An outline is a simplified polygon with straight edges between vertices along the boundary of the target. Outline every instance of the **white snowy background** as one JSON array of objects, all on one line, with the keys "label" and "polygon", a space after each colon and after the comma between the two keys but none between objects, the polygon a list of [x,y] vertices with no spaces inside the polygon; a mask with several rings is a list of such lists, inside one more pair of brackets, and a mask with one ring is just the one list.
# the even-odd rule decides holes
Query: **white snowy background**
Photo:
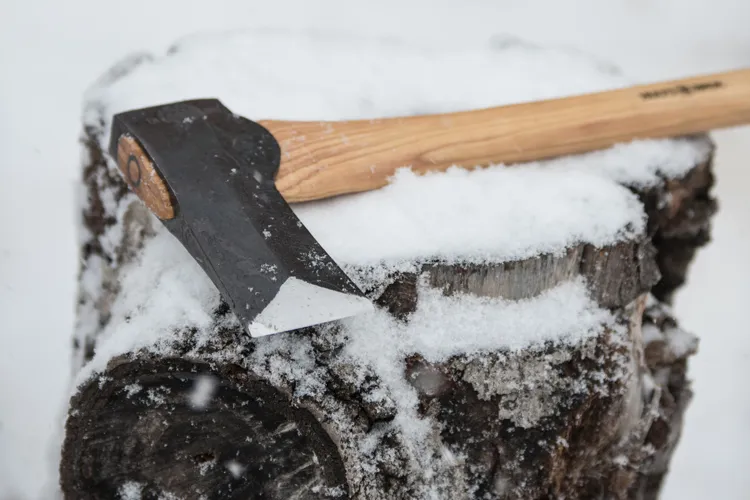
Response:
[{"label": "white snowy background", "polygon": [[[472,45],[497,35],[521,37],[537,44],[572,47],[615,62],[631,77],[644,81],[750,66],[750,3],[746,0],[385,0],[363,2],[351,0],[180,1],[132,0],[127,2],[31,0],[0,0],[0,150],[3,154],[0,188],[0,500],[49,499],[54,482],[60,433],[70,375],[70,342],[75,300],[75,277],[78,269],[76,236],[81,94],[107,67],[127,54],[141,50],[160,53],[176,39],[190,33],[252,27],[301,28],[380,35],[442,46]],[[722,208],[714,223],[714,242],[700,253],[692,269],[688,286],[678,297],[676,308],[683,325],[701,336],[700,353],[691,362],[696,397],[688,413],[685,430],[663,497],[667,499],[747,499],[750,491],[750,394],[745,384],[750,378],[750,341],[745,310],[750,298],[750,143],[750,127],[713,133],[718,146],[716,191]]]}]

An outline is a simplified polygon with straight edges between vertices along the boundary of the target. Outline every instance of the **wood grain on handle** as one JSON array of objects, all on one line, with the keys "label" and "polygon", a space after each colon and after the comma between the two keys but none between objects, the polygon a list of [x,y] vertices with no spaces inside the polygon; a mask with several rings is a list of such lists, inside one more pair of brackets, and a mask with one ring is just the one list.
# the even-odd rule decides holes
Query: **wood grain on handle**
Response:
[{"label": "wood grain on handle", "polygon": [[329,122],[260,121],[277,138],[282,150],[281,164],[275,183],[287,202],[297,202],[374,189],[384,186],[399,167],[410,166],[415,172],[442,171],[454,165],[470,168],[495,163],[516,163],[596,150],[636,139],[672,137],[709,131],[713,129],[750,123],[750,69],[564,98],[447,114],[368,120]]},{"label": "wood grain on handle", "polygon": [[175,205],[172,199],[168,188],[164,180],[156,170],[152,161],[135,138],[128,135],[122,135],[118,141],[117,160],[118,166],[129,186],[154,214],[162,220],[168,220],[175,217]]}]

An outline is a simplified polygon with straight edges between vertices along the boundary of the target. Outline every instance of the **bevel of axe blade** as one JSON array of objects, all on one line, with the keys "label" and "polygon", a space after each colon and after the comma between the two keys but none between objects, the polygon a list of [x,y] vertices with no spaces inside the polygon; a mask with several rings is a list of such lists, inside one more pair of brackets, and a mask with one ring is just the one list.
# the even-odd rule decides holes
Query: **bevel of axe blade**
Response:
[{"label": "bevel of axe blade", "polygon": [[113,119],[110,150],[128,184],[199,263],[253,337],[283,332],[347,317],[371,310],[371,303],[300,222],[286,202],[305,201],[384,187],[397,168],[407,166],[418,172],[443,171],[452,166],[476,167],[496,163],[516,163],[590,151],[641,138],[660,138],[699,133],[718,128],[750,123],[750,69],[557,99],[447,114],[336,122],[252,121],[234,114],[215,98],[185,101],[119,113]]}]

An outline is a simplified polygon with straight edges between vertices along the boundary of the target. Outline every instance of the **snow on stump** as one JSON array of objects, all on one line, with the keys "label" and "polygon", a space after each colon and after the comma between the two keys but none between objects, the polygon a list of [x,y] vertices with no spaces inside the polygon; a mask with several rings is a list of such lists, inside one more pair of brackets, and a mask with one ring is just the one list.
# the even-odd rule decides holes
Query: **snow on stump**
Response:
[{"label": "snow on stump", "polygon": [[691,395],[685,362],[697,349],[697,339],[679,328],[667,306],[696,249],[707,242],[715,204],[710,195],[712,146],[706,136],[638,142],[595,153],[518,166],[453,171],[418,177],[405,168],[382,190],[293,206],[307,228],[379,307],[373,313],[291,333],[250,340],[201,269],[126,187],[113,163],[104,154],[112,115],[122,110],[190,98],[217,97],[235,112],[253,119],[344,119],[458,110],[613,88],[628,83],[611,68],[578,54],[544,50],[507,39],[472,51],[437,51],[382,41],[267,33],[195,38],[181,42],[162,57],[134,56],[111,70],[88,92],[85,118],[84,205],[79,314],[75,342],[79,371],[70,404],[60,468],[64,498],[468,499],[479,498],[656,498],[680,433],[682,416]]}]

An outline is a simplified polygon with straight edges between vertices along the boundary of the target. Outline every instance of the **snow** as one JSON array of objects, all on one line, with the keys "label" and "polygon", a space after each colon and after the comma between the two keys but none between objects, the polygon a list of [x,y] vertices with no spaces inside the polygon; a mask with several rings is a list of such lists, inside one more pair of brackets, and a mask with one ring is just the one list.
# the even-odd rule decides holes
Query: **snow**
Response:
[{"label": "snow", "polygon": [[209,460],[211,461],[206,461],[199,464],[198,469],[199,474],[203,476],[204,475],[212,468],[216,465],[216,461],[214,460]]},{"label": "snow", "polygon": [[682,328],[676,327],[668,327],[663,332],[654,325],[650,324],[643,325],[643,341],[645,346],[654,341],[665,341],[670,351],[676,358],[684,357],[690,353],[694,353],[698,348],[698,337]]},{"label": "snow", "polygon": [[626,456],[622,455],[619,455],[613,459],[613,462],[619,466],[624,468],[625,467],[629,464],[629,461]]},{"label": "snow", "polygon": [[677,357],[685,356],[696,351],[698,347],[698,338],[694,335],[681,328],[673,328],[668,330],[665,334],[668,340],[670,351]]},{"label": "snow", "polygon": [[205,409],[210,403],[217,388],[217,381],[213,376],[203,375],[196,378],[193,389],[189,397],[191,407],[195,409]]},{"label": "snow", "polygon": [[135,383],[127,385],[127,386],[123,387],[126,392],[128,398],[129,398],[136,394],[140,392],[143,388],[141,385]]},{"label": "snow", "polygon": [[[432,48],[462,48],[494,39],[494,46],[513,45],[515,35],[547,45],[567,45],[593,52],[602,60],[615,61],[638,81],[746,66],[750,60],[750,38],[746,29],[750,6],[745,0],[632,0],[557,2],[461,2],[415,0],[411,2],[388,0],[370,4],[329,0],[314,3],[282,0],[273,3],[227,2],[220,8],[207,10],[201,2],[160,3],[132,0],[131,12],[148,11],[137,23],[112,23],[113,7],[106,3],[83,0],[74,3],[46,2],[10,4],[0,19],[0,63],[7,78],[0,79],[0,138],[5,154],[6,183],[0,184],[0,207],[5,215],[0,220],[0,335],[5,348],[0,351],[0,379],[13,381],[0,387],[0,498],[52,498],[41,490],[56,482],[60,422],[66,401],[69,360],[60,353],[68,352],[75,299],[77,209],[64,210],[77,204],[80,94],[114,60],[136,50],[158,51],[186,32],[247,26],[371,33],[421,46],[427,58]],[[710,246],[699,253],[686,290],[679,295],[676,310],[686,329],[702,335],[699,355],[690,361],[696,395],[687,415],[686,428],[669,474],[663,499],[711,498],[742,499],[750,488],[750,478],[744,472],[750,462],[750,447],[737,445],[750,439],[746,423],[750,398],[731,382],[749,377],[750,342],[743,329],[749,295],[750,213],[745,162],[750,152],[747,128],[713,134],[718,143],[717,190],[721,203]],[[311,84],[329,68],[314,68],[300,78],[300,88]],[[440,75],[479,85],[471,75]],[[441,105],[449,110],[455,95],[447,95]],[[419,75],[404,67],[403,80]]]},{"label": "snow", "polygon": [[462,294],[448,296],[422,282],[419,286],[417,308],[406,323],[397,320],[385,311],[379,310],[342,321],[349,336],[346,352],[366,363],[387,363],[383,371],[402,370],[403,358],[418,351],[427,361],[442,362],[455,355],[500,350],[514,352],[547,342],[562,342],[573,345],[602,332],[604,326],[612,324],[613,318],[607,311],[602,309],[589,297],[585,283],[581,278],[570,282],[566,282],[531,299],[515,301]]},{"label": "snow", "polygon": [[142,496],[142,491],[143,487],[140,483],[129,481],[122,485],[118,492],[120,500],[141,500]]},{"label": "snow", "polygon": [[225,465],[233,477],[236,479],[240,478],[244,473],[247,467],[235,460],[227,461]]},{"label": "snow", "polygon": [[311,488],[311,492],[318,493],[322,493],[324,496],[329,497],[336,498],[344,496],[346,492],[342,487],[338,486],[334,488],[324,488],[319,485],[316,485]]},{"label": "snow", "polygon": [[[145,244],[142,255],[124,274],[121,285],[124,292],[112,308],[110,324],[103,333],[104,341],[97,345],[97,356],[77,376],[81,380],[103,369],[110,357],[153,345],[168,344],[167,340],[175,325],[188,324],[206,332],[213,323],[210,312],[219,304],[219,294],[210,281],[190,255],[165,229]],[[161,257],[166,254],[170,255],[166,263]]]},{"label": "snow", "polygon": [[[397,267],[420,258],[424,260],[475,262],[519,260],[545,253],[558,254],[582,241],[602,246],[640,234],[644,228],[643,207],[634,194],[615,181],[627,181],[633,184],[651,184],[656,182],[655,166],[659,158],[672,152],[676,155],[670,162],[675,171],[683,171],[706,154],[706,150],[684,141],[648,141],[587,155],[509,168],[495,167],[471,170],[453,168],[445,173],[419,176],[407,169],[400,169],[391,184],[380,190],[295,206],[296,213],[322,246],[340,263],[364,266],[387,262]],[[642,169],[628,177],[622,174],[626,164]]]}]

